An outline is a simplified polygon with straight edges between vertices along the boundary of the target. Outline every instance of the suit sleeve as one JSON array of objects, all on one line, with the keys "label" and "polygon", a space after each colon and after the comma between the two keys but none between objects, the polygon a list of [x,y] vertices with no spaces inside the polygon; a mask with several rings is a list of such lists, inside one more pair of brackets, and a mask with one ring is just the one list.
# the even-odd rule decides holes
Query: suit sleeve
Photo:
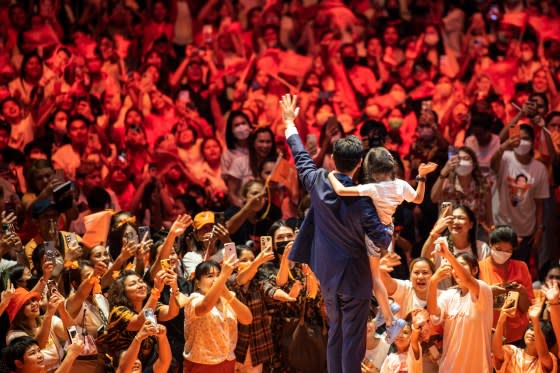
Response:
[{"label": "suit sleeve", "polygon": [[289,136],[287,140],[295,160],[295,164],[300,178],[307,192],[312,190],[318,175],[319,170],[309,154],[304,147],[299,134],[296,133]]},{"label": "suit sleeve", "polygon": [[[370,257],[373,252],[379,252],[379,250],[384,250],[388,248],[392,239],[390,227],[382,224],[371,201],[364,198],[360,210],[362,212],[361,221],[366,237],[367,246],[374,245],[375,250],[368,246],[368,254]],[[367,239],[371,241],[369,243]]]}]

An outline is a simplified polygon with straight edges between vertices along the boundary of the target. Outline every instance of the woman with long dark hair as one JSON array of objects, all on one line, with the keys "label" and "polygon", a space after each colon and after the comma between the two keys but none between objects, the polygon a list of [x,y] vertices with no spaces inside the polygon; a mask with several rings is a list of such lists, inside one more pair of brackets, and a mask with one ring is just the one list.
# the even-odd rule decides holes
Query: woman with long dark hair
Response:
[{"label": "woman with long dark hair", "polygon": [[450,158],[441,170],[440,174],[432,188],[431,193],[431,198],[434,203],[440,204],[441,202],[448,201],[456,205],[463,205],[469,207],[475,214],[478,224],[488,228],[493,225],[491,195],[491,191],[486,178],[482,173],[480,169],[477,157],[473,150],[468,147],[460,147],[456,155]]},{"label": "woman with long dark hair", "polygon": [[266,127],[260,127],[251,133],[248,139],[248,147],[249,153],[248,157],[241,157],[234,160],[228,170],[222,169],[222,173],[228,186],[228,194],[232,203],[237,206],[242,207],[242,202],[239,193],[241,186],[251,179],[259,177],[259,166],[262,161],[268,158],[277,159],[277,154],[276,145],[274,139],[274,134],[270,128]]},{"label": "woman with long dark hair", "polygon": [[[146,320],[146,315],[152,312],[159,322],[171,320],[178,315],[180,305],[176,302],[170,302],[168,306],[158,302],[163,285],[168,284],[176,293],[177,289],[176,274],[169,271],[159,271],[154,280],[154,286],[148,293],[148,286],[135,271],[123,271],[120,276],[111,286],[108,293],[108,301],[111,308],[107,326],[107,332],[98,336],[96,342],[98,349],[114,358],[129,347],[131,342]],[[157,358],[154,347],[156,340],[149,338],[142,342],[142,352],[139,357],[143,366],[151,365]]]},{"label": "woman with long dark hair", "polygon": [[428,238],[425,242],[422,248],[422,256],[432,259],[437,269],[441,264],[440,258],[433,255],[434,242],[441,236],[445,238],[451,252],[456,255],[462,253],[469,253],[477,260],[481,260],[490,255],[490,249],[487,244],[476,239],[476,218],[472,210],[466,206],[462,205],[458,205],[451,210],[451,214],[446,216],[442,215],[436,222]]}]

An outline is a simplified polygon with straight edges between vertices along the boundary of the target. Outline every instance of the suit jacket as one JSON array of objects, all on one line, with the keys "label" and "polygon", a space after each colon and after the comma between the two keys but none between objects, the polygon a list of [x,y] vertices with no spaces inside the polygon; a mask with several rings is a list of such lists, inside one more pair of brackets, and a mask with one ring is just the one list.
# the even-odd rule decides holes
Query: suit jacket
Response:
[{"label": "suit jacket", "polygon": [[[288,137],[288,143],[294,156],[299,176],[311,199],[311,207],[303,222],[289,257],[290,260],[309,264],[319,281],[323,292],[336,292],[364,299],[371,298],[372,286],[371,275],[365,241],[367,236],[378,249],[386,249],[391,241],[390,229],[381,223],[371,199],[364,197],[339,197],[334,191],[328,179],[328,171],[317,167],[303,145],[299,135],[295,134]],[[338,173],[337,178],[346,186],[352,185],[350,178]]]}]

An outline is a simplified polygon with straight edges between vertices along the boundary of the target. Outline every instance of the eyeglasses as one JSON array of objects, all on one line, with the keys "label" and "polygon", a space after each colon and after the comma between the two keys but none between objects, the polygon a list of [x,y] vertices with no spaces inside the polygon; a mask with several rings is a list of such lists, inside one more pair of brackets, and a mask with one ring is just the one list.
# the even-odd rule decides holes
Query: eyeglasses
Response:
[{"label": "eyeglasses", "polygon": [[547,280],[551,280],[551,279],[555,280],[559,280],[560,282],[560,275],[547,275],[546,278]]}]

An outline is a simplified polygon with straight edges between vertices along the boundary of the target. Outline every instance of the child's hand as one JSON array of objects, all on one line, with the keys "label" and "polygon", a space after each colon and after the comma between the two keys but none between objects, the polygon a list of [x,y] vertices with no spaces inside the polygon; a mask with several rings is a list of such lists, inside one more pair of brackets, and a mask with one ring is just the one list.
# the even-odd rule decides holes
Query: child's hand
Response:
[{"label": "child's hand", "polygon": [[429,163],[421,163],[418,168],[418,175],[421,177],[423,177],[436,170],[438,166],[437,164],[432,162],[427,162]]}]

